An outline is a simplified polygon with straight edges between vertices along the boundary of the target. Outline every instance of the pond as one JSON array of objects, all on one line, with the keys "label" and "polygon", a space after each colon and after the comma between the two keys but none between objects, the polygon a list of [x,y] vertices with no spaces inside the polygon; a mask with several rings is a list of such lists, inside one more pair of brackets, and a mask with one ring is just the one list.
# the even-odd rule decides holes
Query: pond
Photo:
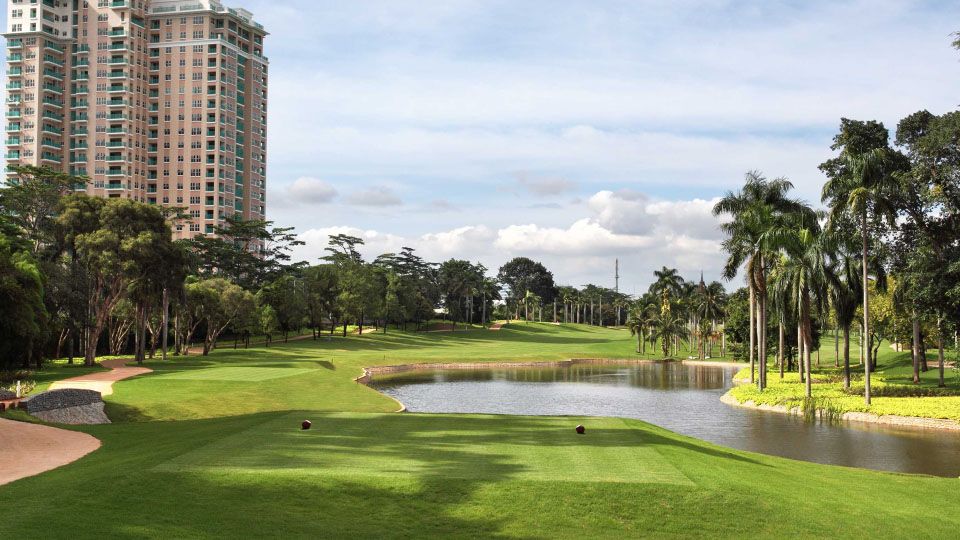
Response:
[{"label": "pond", "polygon": [[732,367],[684,365],[677,363],[648,363],[628,366],[575,364],[569,367],[415,371],[376,377],[370,386],[402,402],[410,412],[475,413],[537,415],[612,416],[639,419],[682,434],[732,448],[814,462],[880,470],[960,477],[960,433],[892,427],[860,422],[845,422],[839,425],[807,422],[797,417],[730,406],[722,403],[719,398],[733,385],[732,378],[737,369]]}]

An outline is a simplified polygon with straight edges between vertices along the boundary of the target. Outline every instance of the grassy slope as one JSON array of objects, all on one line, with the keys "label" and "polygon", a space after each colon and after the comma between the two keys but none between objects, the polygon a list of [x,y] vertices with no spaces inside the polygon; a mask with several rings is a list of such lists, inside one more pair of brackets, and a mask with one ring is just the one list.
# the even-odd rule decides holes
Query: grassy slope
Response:
[{"label": "grassy slope", "polygon": [[[897,352],[886,346],[881,347],[878,362],[878,369],[871,378],[874,395],[871,406],[866,406],[862,397],[864,376],[862,366],[856,364],[859,358],[859,350],[853,347],[850,357],[854,363],[851,367],[852,381],[850,392],[843,390],[842,369],[834,367],[834,352],[832,343],[821,349],[821,367],[814,366],[813,396],[842,412],[868,412],[881,415],[896,415],[951,419],[960,421],[960,372],[948,368],[945,373],[946,389],[937,389],[939,374],[934,352],[928,356],[929,371],[921,374],[921,383],[917,385],[912,384],[912,365],[910,352]],[[791,407],[799,407],[805,394],[805,388],[797,373],[789,373],[781,382],[778,372],[771,371],[768,377],[769,388],[761,393],[753,385],[743,385],[732,390],[732,395],[742,402],[752,400],[757,403],[784,405]],[[915,392],[921,394],[944,394],[919,397],[901,397]],[[742,378],[749,377],[749,370],[743,370],[737,375]],[[954,351],[948,351],[950,361],[956,357]]]},{"label": "grassy slope", "polygon": [[[151,365],[158,373],[116,384],[109,410],[132,420],[194,418],[172,422],[134,422],[80,428],[104,441],[103,449],[67,467],[0,488],[0,537],[102,536],[165,537],[311,536],[416,537],[435,535],[467,537],[700,536],[942,537],[956,534],[960,516],[946,511],[928,519],[931,501],[953,499],[959,486],[957,480],[886,474],[803,463],[719,448],[633,420],[452,415],[377,414],[395,407],[393,402],[351,381],[363,365],[445,360],[558,359],[580,356],[630,357],[632,343],[625,331],[514,325],[498,333],[365,336],[325,343],[301,342],[268,350],[220,351],[207,358]],[[587,436],[576,436],[571,428],[579,422],[588,426]],[[303,417],[315,422],[309,433],[297,430]],[[863,507],[870,509],[870,519],[858,518]]]}]

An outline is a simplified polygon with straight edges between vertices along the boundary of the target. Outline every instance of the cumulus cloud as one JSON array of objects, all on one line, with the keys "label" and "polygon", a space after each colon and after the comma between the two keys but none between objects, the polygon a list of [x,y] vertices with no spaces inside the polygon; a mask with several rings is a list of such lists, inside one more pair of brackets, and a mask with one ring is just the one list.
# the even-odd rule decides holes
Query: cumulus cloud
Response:
[{"label": "cumulus cloud", "polygon": [[566,229],[539,226],[534,224],[524,225],[512,225],[498,231],[495,247],[512,252],[546,253],[576,255],[614,253],[620,251],[648,247],[651,242],[650,238],[640,236],[615,234],[591,219],[580,219]]},{"label": "cumulus cloud", "polygon": [[292,200],[307,203],[328,203],[334,200],[337,196],[338,192],[334,186],[328,182],[317,178],[309,177],[300,177],[291,184],[288,189],[288,193]]},{"label": "cumulus cloud", "polygon": [[364,190],[350,194],[347,198],[347,202],[353,205],[360,206],[386,207],[391,206],[398,206],[402,204],[402,200],[396,195],[392,189],[386,186],[375,186]]}]

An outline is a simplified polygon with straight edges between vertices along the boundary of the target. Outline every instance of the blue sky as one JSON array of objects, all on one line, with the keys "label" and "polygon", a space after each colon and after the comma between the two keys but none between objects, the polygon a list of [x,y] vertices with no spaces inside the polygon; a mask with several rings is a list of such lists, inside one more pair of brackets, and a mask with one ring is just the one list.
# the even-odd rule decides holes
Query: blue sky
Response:
[{"label": "blue sky", "polygon": [[829,142],[842,116],[883,121],[893,130],[898,119],[923,107],[938,114],[955,108],[960,100],[960,52],[950,49],[950,33],[960,29],[960,4],[955,2],[585,1],[352,1],[231,0],[228,5],[250,9],[271,33],[265,48],[271,62],[268,216],[279,224],[295,226],[308,243],[297,255],[312,260],[321,255],[327,233],[350,232],[367,238],[370,256],[410,244],[435,261],[450,257],[479,259],[493,269],[512,256],[525,255],[544,261],[562,283],[612,285],[613,258],[620,257],[624,290],[644,289],[654,268],[676,266],[688,277],[717,278],[722,264],[716,221],[708,212],[714,198],[738,186],[747,169],[792,178],[800,196],[815,202],[822,179],[815,166],[830,155]]}]

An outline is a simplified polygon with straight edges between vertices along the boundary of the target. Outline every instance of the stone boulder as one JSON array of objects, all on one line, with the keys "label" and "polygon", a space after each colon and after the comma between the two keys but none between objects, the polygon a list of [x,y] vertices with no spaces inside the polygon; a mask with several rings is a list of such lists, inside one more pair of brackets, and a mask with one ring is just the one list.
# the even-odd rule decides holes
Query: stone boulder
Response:
[{"label": "stone boulder", "polygon": [[17,399],[16,393],[8,390],[0,389],[0,401],[4,401],[13,400]]},{"label": "stone boulder", "polygon": [[57,389],[37,394],[21,401],[19,406],[32,416],[48,422],[67,424],[103,424],[111,422],[104,412],[104,405],[101,394],[95,390],[75,389]]}]

